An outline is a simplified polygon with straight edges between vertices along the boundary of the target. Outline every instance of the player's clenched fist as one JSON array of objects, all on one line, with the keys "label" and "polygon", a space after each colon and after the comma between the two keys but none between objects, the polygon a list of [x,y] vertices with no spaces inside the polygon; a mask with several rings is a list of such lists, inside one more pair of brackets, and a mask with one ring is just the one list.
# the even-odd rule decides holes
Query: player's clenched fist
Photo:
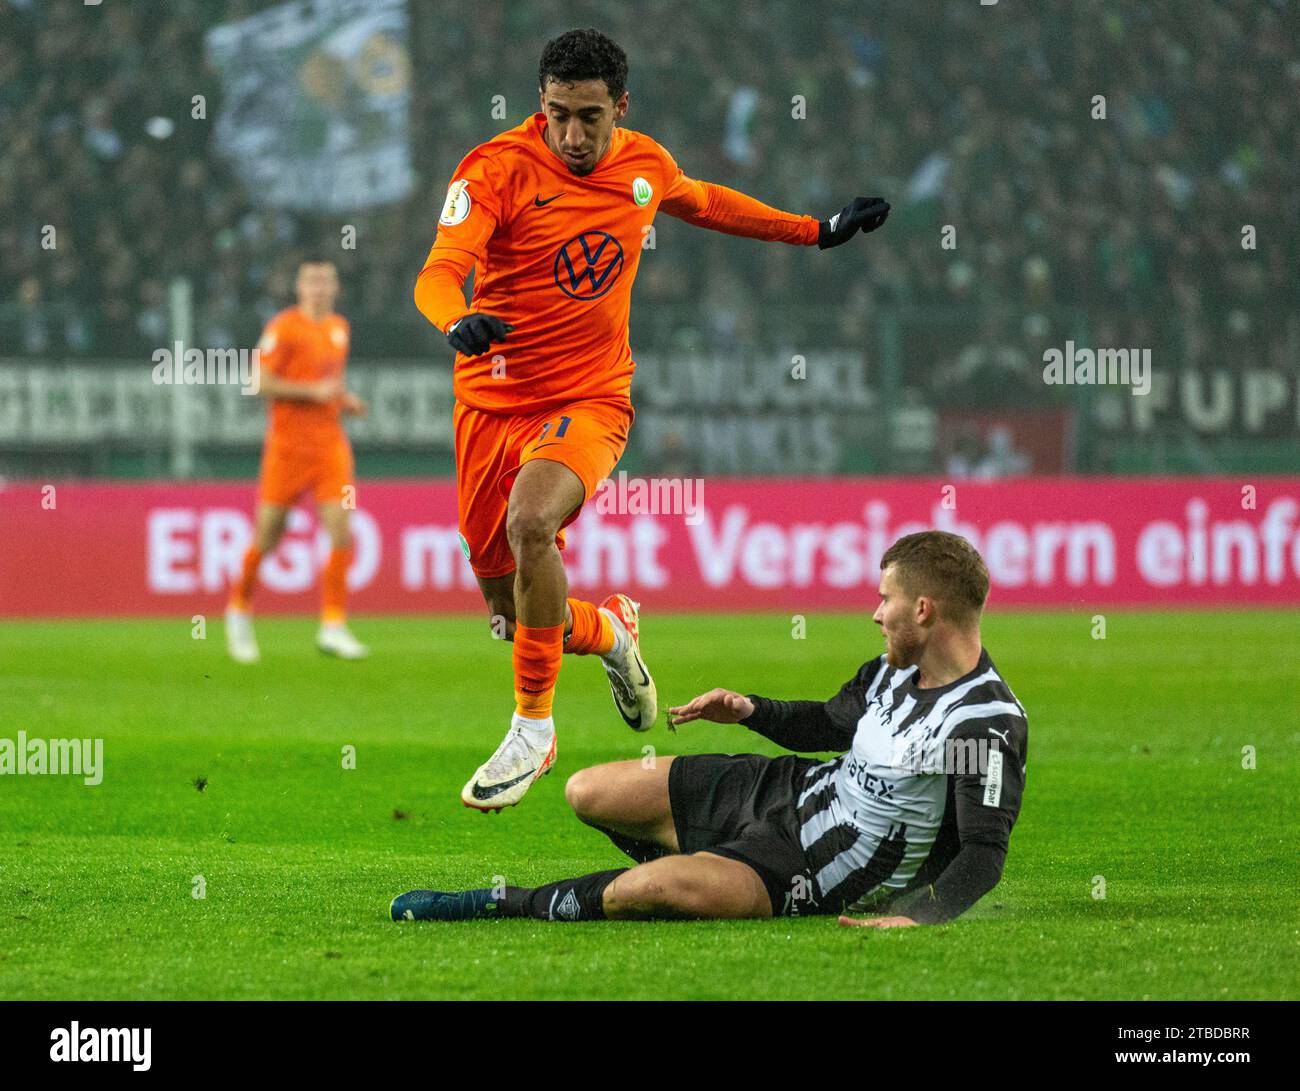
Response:
[{"label": "player's clenched fist", "polygon": [[508,333],[515,329],[512,325],[493,315],[473,313],[464,316],[449,326],[447,330],[447,338],[452,347],[466,356],[476,356],[487,352],[493,342],[505,341]]},{"label": "player's clenched fist", "polygon": [[699,719],[720,723],[737,723],[749,717],[755,711],[753,703],[747,696],[721,688],[716,688],[695,698],[686,705],[668,709],[669,726],[673,727]]},{"label": "player's clenched fist", "polygon": [[877,229],[886,221],[891,205],[881,197],[858,197],[833,217],[820,223],[818,245],[822,250],[840,245],[859,232],[868,233]]}]

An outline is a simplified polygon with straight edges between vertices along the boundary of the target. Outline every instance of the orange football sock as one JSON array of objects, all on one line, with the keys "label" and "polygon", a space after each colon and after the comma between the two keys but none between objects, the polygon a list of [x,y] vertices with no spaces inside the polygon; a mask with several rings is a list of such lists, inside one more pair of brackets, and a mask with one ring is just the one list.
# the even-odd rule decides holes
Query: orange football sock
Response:
[{"label": "orange football sock", "polygon": [[243,559],[240,577],[232,587],[229,602],[231,608],[241,611],[247,611],[257,582],[259,566],[262,559],[262,553],[254,546],[250,546],[246,551]]},{"label": "orange football sock", "polygon": [[605,655],[615,647],[615,636],[612,624],[607,616],[600,611],[595,604],[570,597],[567,601],[572,615],[572,629],[563,649],[566,653],[582,655],[592,654]]},{"label": "orange football sock", "polygon": [[343,622],[346,617],[346,578],[353,554],[353,549],[332,549],[322,573],[322,598],[321,621],[326,624]]},{"label": "orange football sock", "polygon": [[517,715],[531,719],[544,719],[551,716],[554,690],[560,669],[563,651],[563,623],[553,626],[536,628],[517,623],[513,644],[513,659]]}]

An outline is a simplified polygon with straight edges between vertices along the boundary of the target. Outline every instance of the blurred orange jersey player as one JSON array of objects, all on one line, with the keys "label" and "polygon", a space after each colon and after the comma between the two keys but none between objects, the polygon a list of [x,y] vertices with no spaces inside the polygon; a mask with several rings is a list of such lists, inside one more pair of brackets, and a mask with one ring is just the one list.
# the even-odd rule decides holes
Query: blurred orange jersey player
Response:
[{"label": "blurred orange jersey player", "polygon": [[343,386],[350,335],[349,323],[332,309],[339,288],[336,267],[328,259],[301,262],[296,278],[297,305],[283,310],[269,322],[258,344],[260,394],[269,400],[267,430],[261,467],[255,538],[245,555],[239,579],[232,587],[226,615],[228,644],[231,656],[241,662],[255,662],[260,656],[251,625],[250,604],[262,558],[275,549],[284,531],[289,510],[308,491],[316,502],[320,521],[330,536],[332,550],[321,575],[322,603],[318,647],[324,652],[353,660],[368,654],[346,626],[346,577],[353,553],[348,511],[356,503],[352,450],[341,422],[342,414],[364,414],[366,405]]},{"label": "blurred orange jersey player", "polygon": [[[516,709],[506,740],[463,788],[462,802],[484,811],[513,805],[556,758],[552,698],[563,651],[601,656],[620,715],[636,730],[648,730],[657,713],[655,687],[639,653],[639,606],[623,594],[613,594],[599,606],[569,597],[561,557],[564,530],[620,460],[634,415],[629,394],[634,367],[628,333],[631,288],[657,212],[729,234],[799,245],[833,246],[883,222],[889,206],[878,198],[859,198],[829,221],[783,212],[726,187],[689,178],[654,138],[619,126],[628,109],[627,58],[617,44],[596,30],[573,30],[546,44],[539,69],[539,112],[468,153],[454,172],[430,253],[415,287],[416,305],[454,346],[454,422],[460,532],[491,615],[504,619],[514,647]],[[467,309],[463,286],[473,269],[473,299]]]}]

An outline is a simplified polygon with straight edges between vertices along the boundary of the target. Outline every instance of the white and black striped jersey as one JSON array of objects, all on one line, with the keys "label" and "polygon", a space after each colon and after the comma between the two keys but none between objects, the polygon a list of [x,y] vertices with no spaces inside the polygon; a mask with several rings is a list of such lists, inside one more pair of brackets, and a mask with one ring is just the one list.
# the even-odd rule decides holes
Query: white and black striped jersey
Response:
[{"label": "white and black striped jersey", "polygon": [[917,668],[895,669],[881,656],[869,662],[828,701],[777,701],[754,696],[755,712],[744,724],[789,749],[803,752],[842,750],[841,756],[808,769],[795,804],[800,838],[820,908],[827,911],[882,902],[884,894],[905,893],[889,907],[924,922],[947,920],[965,910],[998,881],[1023,792],[1027,755],[1027,716],[984,650],[972,672],[945,686],[923,689],[916,685]]}]

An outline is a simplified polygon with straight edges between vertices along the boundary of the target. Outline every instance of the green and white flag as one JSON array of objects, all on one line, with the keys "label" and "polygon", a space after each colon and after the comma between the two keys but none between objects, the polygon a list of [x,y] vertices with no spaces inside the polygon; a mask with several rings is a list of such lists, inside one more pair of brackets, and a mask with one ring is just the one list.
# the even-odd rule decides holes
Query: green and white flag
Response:
[{"label": "green and white flag", "polygon": [[406,0],[296,0],[208,31],[205,52],[222,80],[223,100],[215,131],[217,146],[256,203],[287,209],[336,212],[400,201],[412,191],[409,133],[410,66]]}]

